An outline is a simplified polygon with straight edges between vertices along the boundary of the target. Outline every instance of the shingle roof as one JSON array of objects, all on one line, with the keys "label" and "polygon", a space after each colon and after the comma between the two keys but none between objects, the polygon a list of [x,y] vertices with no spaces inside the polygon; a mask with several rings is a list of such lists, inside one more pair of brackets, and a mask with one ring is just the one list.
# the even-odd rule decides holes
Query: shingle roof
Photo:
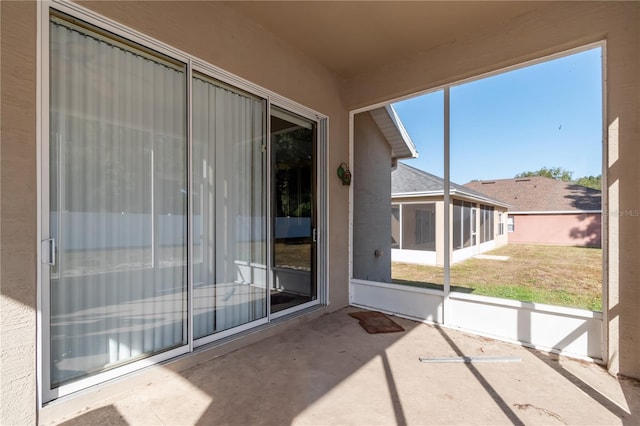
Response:
[{"label": "shingle roof", "polygon": [[[391,172],[392,188],[392,197],[412,195],[442,195],[444,192],[444,179],[416,168],[407,165],[399,161],[396,168]],[[450,182],[450,190],[451,194],[461,195],[491,204],[499,205],[507,207],[510,203],[505,203],[488,195],[470,188]]]},{"label": "shingle roof", "polygon": [[485,193],[490,196],[508,203],[514,206],[509,211],[520,212],[551,211],[574,211],[601,210],[601,191],[589,188],[569,182],[560,181],[545,177],[537,176],[533,177],[480,181],[475,181],[464,184],[467,188]]}]

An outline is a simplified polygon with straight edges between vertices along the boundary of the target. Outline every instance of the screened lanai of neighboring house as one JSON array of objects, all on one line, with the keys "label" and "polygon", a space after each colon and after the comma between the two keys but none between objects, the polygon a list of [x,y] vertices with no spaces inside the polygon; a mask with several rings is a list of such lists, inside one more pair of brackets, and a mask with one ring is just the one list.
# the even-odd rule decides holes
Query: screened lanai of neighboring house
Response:
[{"label": "screened lanai of neighboring house", "polygon": [[[436,265],[444,265],[444,193],[445,182],[442,178],[399,161],[397,167],[391,171],[392,191],[391,195],[392,229],[392,261]],[[452,210],[451,214],[452,234],[452,261],[456,263],[477,254],[497,248],[507,243],[504,225],[509,205],[482,193],[451,182],[450,187]]]}]

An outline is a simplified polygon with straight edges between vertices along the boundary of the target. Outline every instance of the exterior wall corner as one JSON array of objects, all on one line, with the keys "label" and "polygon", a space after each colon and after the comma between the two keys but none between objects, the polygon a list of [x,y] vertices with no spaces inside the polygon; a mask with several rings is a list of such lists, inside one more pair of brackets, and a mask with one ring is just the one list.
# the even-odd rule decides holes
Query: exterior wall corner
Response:
[{"label": "exterior wall corner", "polygon": [[36,1],[22,2],[7,1],[0,3],[1,54],[1,133],[2,144],[0,148],[0,243],[1,247],[0,270],[0,339],[1,343],[0,360],[0,424],[35,424],[37,419],[36,352],[36,297],[37,237],[36,202],[37,196],[36,175],[36,104],[37,8]]}]

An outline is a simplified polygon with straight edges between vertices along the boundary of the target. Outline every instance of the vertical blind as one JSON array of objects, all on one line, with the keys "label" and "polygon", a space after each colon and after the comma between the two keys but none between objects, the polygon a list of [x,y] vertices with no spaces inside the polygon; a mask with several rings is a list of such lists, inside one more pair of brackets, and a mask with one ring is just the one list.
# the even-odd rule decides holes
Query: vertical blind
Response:
[{"label": "vertical blind", "polygon": [[186,241],[187,208],[186,70],[184,65],[174,63],[129,44],[124,44],[54,17],[50,23],[50,230],[57,247],[57,264],[51,268],[50,289],[50,362],[52,386],[186,343],[187,246]]},{"label": "vertical blind", "polygon": [[[188,171],[187,65],[76,20],[56,15],[49,22],[50,60],[49,225],[57,256],[48,276],[50,344],[48,350],[51,388],[189,343],[187,326],[191,323],[195,340],[267,317],[268,296],[267,277],[267,101],[194,72],[191,91],[192,169]],[[188,317],[188,285],[187,224],[192,221],[193,317]],[[188,173],[192,175],[192,190],[189,194]],[[193,216],[187,214],[190,194]]]},{"label": "vertical blind", "polygon": [[194,258],[194,338],[199,338],[265,317],[267,297],[266,279],[266,105],[264,100],[253,97],[197,74],[193,79],[193,106],[192,110],[193,144],[192,162],[193,166]]}]

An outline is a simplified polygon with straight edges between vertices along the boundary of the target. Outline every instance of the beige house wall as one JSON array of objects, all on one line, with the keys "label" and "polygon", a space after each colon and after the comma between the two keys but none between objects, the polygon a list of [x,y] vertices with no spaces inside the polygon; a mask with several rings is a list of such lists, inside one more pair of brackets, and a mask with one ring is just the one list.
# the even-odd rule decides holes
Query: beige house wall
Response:
[{"label": "beige house wall", "polygon": [[581,214],[555,214],[543,215],[539,214],[533,215],[519,214],[513,215],[515,231],[508,233],[509,243],[527,243],[595,247],[600,247],[601,241],[601,213],[583,213]]},{"label": "beige house wall", "polygon": [[36,8],[35,2],[10,2],[4,1],[0,3],[1,71],[0,91],[1,95],[0,202],[0,425],[34,424],[36,419],[36,239]]},{"label": "beige house wall", "polygon": [[608,200],[605,210],[611,213],[605,218],[608,239],[605,243],[608,248],[607,274],[608,288],[607,325],[608,364],[611,372],[640,378],[640,300],[640,264],[637,260],[640,249],[640,221],[637,216],[624,214],[640,209],[637,189],[640,184],[640,148],[639,137],[640,105],[640,2],[552,2],[540,5],[536,10],[504,23],[499,27],[487,28],[470,37],[426,51],[416,57],[391,62],[386,66],[358,75],[344,82],[344,98],[348,108],[353,109],[387,101],[429,89],[599,41],[606,40],[606,99],[605,128],[607,161],[605,173],[606,188],[603,192]]}]

